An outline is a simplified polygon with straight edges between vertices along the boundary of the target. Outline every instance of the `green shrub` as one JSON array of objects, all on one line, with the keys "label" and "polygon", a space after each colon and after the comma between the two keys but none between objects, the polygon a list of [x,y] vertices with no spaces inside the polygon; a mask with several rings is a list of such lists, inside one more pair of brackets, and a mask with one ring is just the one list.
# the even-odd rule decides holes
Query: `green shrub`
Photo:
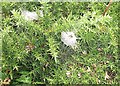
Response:
[{"label": "green shrub", "polygon": [[[7,3],[3,2],[2,5],[2,63],[2,69],[1,73],[2,77],[2,81],[5,81],[5,79],[10,79],[12,84],[20,84],[24,83],[29,84],[105,84],[116,84],[120,83],[119,81],[120,77],[118,76],[120,73],[118,68],[119,64],[118,51],[118,39],[119,35],[118,30],[118,26],[116,23],[118,19],[117,15],[118,13],[117,6],[118,8],[118,3],[113,3],[110,8],[106,16],[103,17],[102,14],[105,8],[104,3],[80,2],[79,3],[71,2],[47,2],[49,3],[31,2],[27,3],[21,2],[17,2]],[[61,31],[71,31],[75,33],[77,38],[77,48],[71,48],[70,46],[66,46],[61,40]],[[21,17],[20,11],[24,9],[31,11],[43,10],[44,17],[40,17],[37,21],[26,21]],[[106,75],[110,76],[106,78],[108,80],[104,80]],[[106,74],[107,71],[107,75]]]}]

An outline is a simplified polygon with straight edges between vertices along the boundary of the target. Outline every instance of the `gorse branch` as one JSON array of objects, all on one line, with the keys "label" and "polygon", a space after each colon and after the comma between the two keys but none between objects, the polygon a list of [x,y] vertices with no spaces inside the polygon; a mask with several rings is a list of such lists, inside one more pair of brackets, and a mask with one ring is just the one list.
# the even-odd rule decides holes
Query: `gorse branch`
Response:
[{"label": "gorse branch", "polygon": [[103,14],[103,17],[105,15],[109,8],[112,3],[112,0],[110,0],[110,1],[105,10]]}]

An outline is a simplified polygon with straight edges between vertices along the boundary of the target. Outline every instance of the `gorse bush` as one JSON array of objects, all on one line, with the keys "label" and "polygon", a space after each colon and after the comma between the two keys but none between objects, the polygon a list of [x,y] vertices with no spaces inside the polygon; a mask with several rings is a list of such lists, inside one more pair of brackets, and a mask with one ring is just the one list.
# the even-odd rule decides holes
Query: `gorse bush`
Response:
[{"label": "gorse bush", "polygon": [[[4,84],[13,84],[11,85],[20,84],[77,84],[116,84],[120,83],[119,81],[120,77],[119,75],[120,73],[118,68],[119,64],[118,51],[118,39],[119,35],[118,30],[118,16],[117,18],[118,12],[118,3],[113,3],[105,16],[102,16],[102,12],[103,13],[107,3],[79,2],[80,3],[74,2],[48,2],[44,3],[36,2],[30,2],[26,3],[22,2],[17,2],[7,3],[3,2],[2,5],[2,60],[1,83]],[[77,39],[76,47],[67,46],[61,39],[61,32],[73,32]],[[36,12],[38,15],[38,11],[41,10],[43,11],[43,17],[40,17],[36,20],[29,21],[25,20],[21,13],[22,10],[27,10],[31,12]]]}]

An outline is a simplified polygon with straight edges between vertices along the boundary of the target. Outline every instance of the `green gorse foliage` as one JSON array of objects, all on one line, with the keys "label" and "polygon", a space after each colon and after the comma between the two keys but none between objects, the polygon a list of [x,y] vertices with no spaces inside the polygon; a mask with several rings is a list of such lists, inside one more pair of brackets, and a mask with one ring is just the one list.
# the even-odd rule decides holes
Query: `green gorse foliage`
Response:
[{"label": "green gorse foliage", "polygon": [[[103,18],[102,14],[105,8],[107,3],[80,2],[79,3],[75,2],[50,2],[46,3],[34,2],[30,2],[26,3],[22,2],[17,2],[7,3],[3,2],[2,5],[2,63],[1,80],[4,84],[6,79],[12,80],[8,84],[16,85],[14,84],[72,84],[119,84],[120,75],[120,69],[118,68],[119,64],[118,49],[118,39],[119,35],[118,30],[119,28],[117,23],[118,21],[118,3],[113,3],[110,8],[107,14]],[[70,31],[74,32],[77,38],[77,47],[74,49],[69,46],[66,46],[61,40],[61,31]],[[25,21],[20,12],[24,9],[37,12],[39,10],[43,10],[44,17],[40,17],[38,20],[29,21]]]}]

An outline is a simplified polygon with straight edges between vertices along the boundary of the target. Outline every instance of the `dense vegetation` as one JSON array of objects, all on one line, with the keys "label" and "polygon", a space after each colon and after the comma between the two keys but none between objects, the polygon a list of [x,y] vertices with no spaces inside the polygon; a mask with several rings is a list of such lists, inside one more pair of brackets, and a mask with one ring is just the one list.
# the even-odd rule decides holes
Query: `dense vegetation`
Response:
[{"label": "dense vegetation", "polygon": [[[2,66],[0,75],[2,84],[9,84],[13,85],[18,84],[120,84],[120,75],[119,77],[120,71],[119,67],[118,46],[118,39],[119,35],[118,26],[118,14],[119,10],[118,5],[120,3],[116,2],[112,3],[110,7],[105,16],[102,16],[108,2],[103,2],[99,3],[95,2],[47,2],[43,3],[39,2],[10,2],[12,3],[6,2],[1,3],[2,7]],[[68,31],[74,32],[77,38],[77,47],[73,48],[64,44],[61,40],[61,32]],[[39,17],[39,20],[28,21],[24,20],[21,16],[21,11],[24,9],[31,11],[43,10],[43,17]]]}]

